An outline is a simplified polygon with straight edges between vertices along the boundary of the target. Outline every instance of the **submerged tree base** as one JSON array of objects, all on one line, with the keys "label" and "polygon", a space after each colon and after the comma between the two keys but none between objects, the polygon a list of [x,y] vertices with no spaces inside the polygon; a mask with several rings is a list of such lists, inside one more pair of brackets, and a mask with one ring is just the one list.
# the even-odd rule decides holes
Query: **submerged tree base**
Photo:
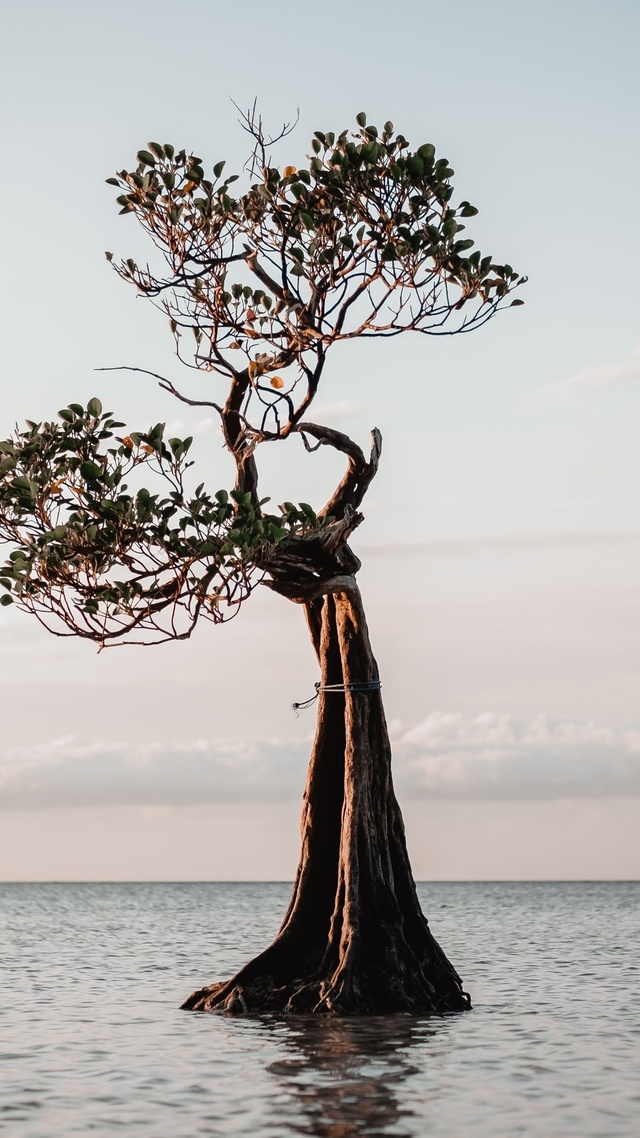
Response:
[{"label": "submerged tree base", "polygon": [[378,681],[377,666],[371,650],[363,607],[354,577],[342,579],[341,590],[306,603],[307,620],[322,671],[316,735],[308,775],[301,822],[302,850],[291,901],[276,940],[228,981],[213,984],[193,993],[182,1005],[184,1009],[250,1014],[269,1012],[374,1015],[394,1013],[439,1014],[464,1010],[471,1004],[458,975],[433,936],[421,910],[407,852],[403,821],[391,781],[391,752]]},{"label": "submerged tree base", "polygon": [[383,975],[359,976],[358,986],[324,980],[308,981],[301,978],[282,985],[274,977],[266,975],[243,980],[240,974],[226,982],[215,983],[193,993],[182,1005],[184,1010],[213,1011],[243,1015],[273,1012],[289,1014],[320,1013],[346,1015],[379,1015],[403,1012],[424,1015],[438,1015],[466,1010],[472,1007],[468,996],[457,982],[437,989],[426,979],[425,970],[415,978],[410,991],[391,978]]}]

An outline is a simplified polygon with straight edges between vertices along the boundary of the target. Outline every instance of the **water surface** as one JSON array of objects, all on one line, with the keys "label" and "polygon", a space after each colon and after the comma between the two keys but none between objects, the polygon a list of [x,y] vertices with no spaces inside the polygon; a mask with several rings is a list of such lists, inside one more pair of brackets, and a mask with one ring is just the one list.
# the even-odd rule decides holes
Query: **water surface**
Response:
[{"label": "water surface", "polygon": [[124,1134],[152,1138],[210,1135],[275,1136],[494,1138],[519,1135],[588,1138],[636,1138],[640,1133],[640,883],[623,883],[489,883],[421,885],[421,897],[435,934],[460,972],[474,1002],[473,1012],[437,1019],[404,1016],[338,1020],[318,1017],[244,1019],[180,1012],[177,1005],[195,987],[226,976],[273,938],[291,889],[286,884],[0,884],[0,1131],[16,1138]]}]

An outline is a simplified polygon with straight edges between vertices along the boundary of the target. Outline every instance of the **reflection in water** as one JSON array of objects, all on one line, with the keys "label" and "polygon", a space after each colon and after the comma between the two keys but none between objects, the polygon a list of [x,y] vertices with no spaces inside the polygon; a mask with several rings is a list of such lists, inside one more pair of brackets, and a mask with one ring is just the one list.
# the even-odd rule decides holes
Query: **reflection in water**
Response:
[{"label": "reflection in water", "polygon": [[292,1054],[269,1065],[267,1069],[277,1080],[284,1095],[279,1096],[280,1125],[286,1123],[293,1133],[331,1138],[353,1138],[364,1134],[373,1137],[392,1134],[404,1138],[416,1133],[413,1125],[406,1126],[415,1115],[403,1099],[403,1085],[407,1077],[421,1073],[416,1063],[424,1059],[423,1044],[438,1034],[440,1046],[447,1039],[446,1020],[431,1020],[421,1017],[399,1015],[358,1019],[304,1016],[279,1021],[286,1029],[279,1040]]}]

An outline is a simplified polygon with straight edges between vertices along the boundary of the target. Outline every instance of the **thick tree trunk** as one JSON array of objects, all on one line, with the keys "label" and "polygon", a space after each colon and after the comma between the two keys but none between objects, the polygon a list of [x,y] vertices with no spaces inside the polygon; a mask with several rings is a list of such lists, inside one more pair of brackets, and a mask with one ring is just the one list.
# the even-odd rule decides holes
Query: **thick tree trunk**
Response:
[{"label": "thick tree trunk", "polygon": [[[182,1006],[187,1009],[256,1012],[273,1010],[379,1014],[394,1012],[440,1013],[468,1008],[470,998],[463,992],[460,978],[433,937],[421,911],[407,853],[403,822],[391,781],[391,752],[380,691],[319,692],[317,727],[301,815],[302,850],[292,897],[280,930],[273,944],[226,982],[214,984],[192,994]],[[348,685],[378,678],[359,591],[354,578],[352,587],[306,603],[307,619],[321,669],[321,685]]]}]

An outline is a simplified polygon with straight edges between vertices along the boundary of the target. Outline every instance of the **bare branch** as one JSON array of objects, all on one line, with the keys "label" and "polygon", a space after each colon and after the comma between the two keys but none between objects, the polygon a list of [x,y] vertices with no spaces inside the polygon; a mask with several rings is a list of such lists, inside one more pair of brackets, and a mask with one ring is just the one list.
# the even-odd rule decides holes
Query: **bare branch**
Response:
[{"label": "bare branch", "polygon": [[377,472],[382,449],[382,437],[378,429],[374,428],[371,434],[372,443],[369,462],[360,448],[347,434],[319,425],[305,422],[297,425],[296,430],[304,436],[308,434],[317,439],[319,445],[328,445],[348,456],[349,464],[344,476],[323,510],[323,515],[339,518],[344,517],[347,510],[354,511],[358,509],[371,482]]},{"label": "bare branch", "polygon": [[220,405],[212,401],[191,399],[180,393],[172,382],[158,373],[145,369],[127,365],[122,365],[115,367],[104,367],[93,369],[97,371],[118,371],[125,370],[137,373],[145,374],[157,379],[160,387],[168,392],[184,403],[193,406],[205,406],[214,409],[220,414],[222,414],[222,409]]}]

